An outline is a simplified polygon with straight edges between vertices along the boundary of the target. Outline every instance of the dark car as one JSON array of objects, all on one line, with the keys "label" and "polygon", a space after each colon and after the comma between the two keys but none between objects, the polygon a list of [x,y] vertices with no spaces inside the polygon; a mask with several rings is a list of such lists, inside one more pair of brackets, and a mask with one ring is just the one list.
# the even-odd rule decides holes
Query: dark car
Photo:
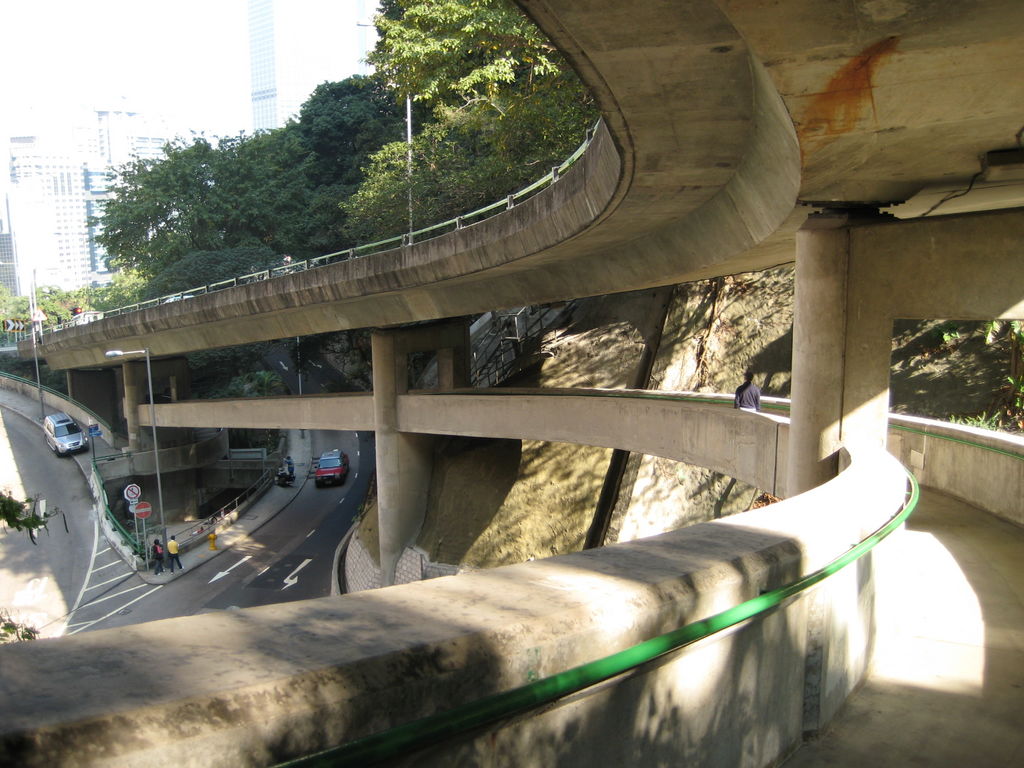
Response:
[{"label": "dark car", "polygon": [[344,484],[347,477],[349,466],[348,454],[336,449],[323,453],[319,458],[315,472],[315,483],[317,487],[333,484]]}]

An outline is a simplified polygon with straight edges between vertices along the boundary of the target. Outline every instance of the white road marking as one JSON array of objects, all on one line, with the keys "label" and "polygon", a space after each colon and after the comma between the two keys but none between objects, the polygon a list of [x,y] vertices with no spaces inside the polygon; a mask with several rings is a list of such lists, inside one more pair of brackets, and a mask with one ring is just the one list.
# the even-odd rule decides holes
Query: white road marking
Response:
[{"label": "white road marking", "polygon": [[106,569],[112,567],[120,565],[124,565],[124,562],[120,560],[116,560],[96,568],[89,571],[90,575]]},{"label": "white road marking", "polygon": [[77,628],[67,633],[69,634],[75,634],[96,624],[114,615],[120,611],[152,594],[164,585],[157,585],[151,590],[100,618],[89,622],[86,622],[81,625],[75,625]]},{"label": "white road marking", "polygon": [[71,609],[68,614],[68,618],[70,619],[81,603],[88,586],[93,569],[94,564],[98,555],[99,531],[98,521],[93,518],[93,533],[94,535],[92,549],[92,553],[87,571],[85,580],[83,582],[82,587]]},{"label": "white road marking", "polygon": [[305,559],[299,566],[295,568],[291,574],[283,580],[285,585],[282,590],[297,583],[298,579],[297,574],[309,563],[313,561],[310,559]]},{"label": "white road marking", "polygon": [[133,587],[128,588],[119,592],[100,598],[92,600],[88,603],[90,607],[102,602],[145,588],[149,585],[143,582],[143,584]]},{"label": "white road marking", "polygon": [[253,556],[247,555],[226,570],[217,573],[208,583],[212,583],[227,575],[231,570],[245,562]]},{"label": "white road marking", "polygon": [[126,578],[131,576],[131,572],[127,573],[128,574],[123,573],[119,575],[102,582],[89,586],[86,591],[92,590]]}]

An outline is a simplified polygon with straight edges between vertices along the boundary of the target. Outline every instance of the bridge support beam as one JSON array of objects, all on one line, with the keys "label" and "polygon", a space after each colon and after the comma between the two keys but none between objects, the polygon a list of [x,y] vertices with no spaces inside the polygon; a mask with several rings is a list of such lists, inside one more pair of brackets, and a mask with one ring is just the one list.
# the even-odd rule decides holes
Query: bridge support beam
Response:
[{"label": "bridge support beam", "polygon": [[415,542],[425,515],[433,464],[435,436],[399,431],[398,398],[409,391],[408,355],[413,352],[432,351],[437,353],[437,377],[440,390],[469,386],[469,336],[467,323],[459,321],[407,329],[376,330],[371,337],[372,351],[378,504],[379,552],[383,586],[395,584],[398,563],[404,550]]},{"label": "bridge support beam", "polygon": [[1024,238],[1024,209],[902,220],[854,211],[814,214],[797,235],[793,357],[792,407],[786,496],[796,495],[824,483],[837,473],[839,445],[884,446],[888,416],[892,329],[894,319],[952,319],[981,321],[1024,318],[1024,274],[1019,267],[1020,244]]}]

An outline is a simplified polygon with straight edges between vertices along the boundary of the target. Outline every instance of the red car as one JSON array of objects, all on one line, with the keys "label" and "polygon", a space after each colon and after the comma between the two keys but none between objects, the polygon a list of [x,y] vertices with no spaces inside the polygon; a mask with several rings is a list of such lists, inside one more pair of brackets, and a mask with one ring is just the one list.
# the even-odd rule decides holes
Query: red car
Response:
[{"label": "red car", "polygon": [[336,449],[323,453],[319,458],[315,472],[315,486],[320,487],[331,484],[344,484],[347,477],[349,466],[348,454]]}]

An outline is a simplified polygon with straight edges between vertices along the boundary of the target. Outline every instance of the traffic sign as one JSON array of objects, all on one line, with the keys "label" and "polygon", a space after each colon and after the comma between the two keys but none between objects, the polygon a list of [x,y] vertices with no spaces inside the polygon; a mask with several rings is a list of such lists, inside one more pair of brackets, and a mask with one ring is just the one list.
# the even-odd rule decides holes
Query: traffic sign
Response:
[{"label": "traffic sign", "polygon": [[132,502],[137,501],[141,496],[141,489],[139,485],[135,484],[130,484],[124,488],[123,494],[126,501]]},{"label": "traffic sign", "polygon": [[147,519],[152,513],[152,507],[149,502],[139,501],[134,505],[133,512],[135,516],[140,519]]},{"label": "traffic sign", "polygon": [[24,331],[26,326],[26,321],[19,319],[14,319],[8,318],[6,321],[6,331],[9,332]]},{"label": "traffic sign", "polygon": [[100,425],[96,424],[90,424],[88,427],[88,433],[89,437],[101,437],[102,435],[101,429]]}]

